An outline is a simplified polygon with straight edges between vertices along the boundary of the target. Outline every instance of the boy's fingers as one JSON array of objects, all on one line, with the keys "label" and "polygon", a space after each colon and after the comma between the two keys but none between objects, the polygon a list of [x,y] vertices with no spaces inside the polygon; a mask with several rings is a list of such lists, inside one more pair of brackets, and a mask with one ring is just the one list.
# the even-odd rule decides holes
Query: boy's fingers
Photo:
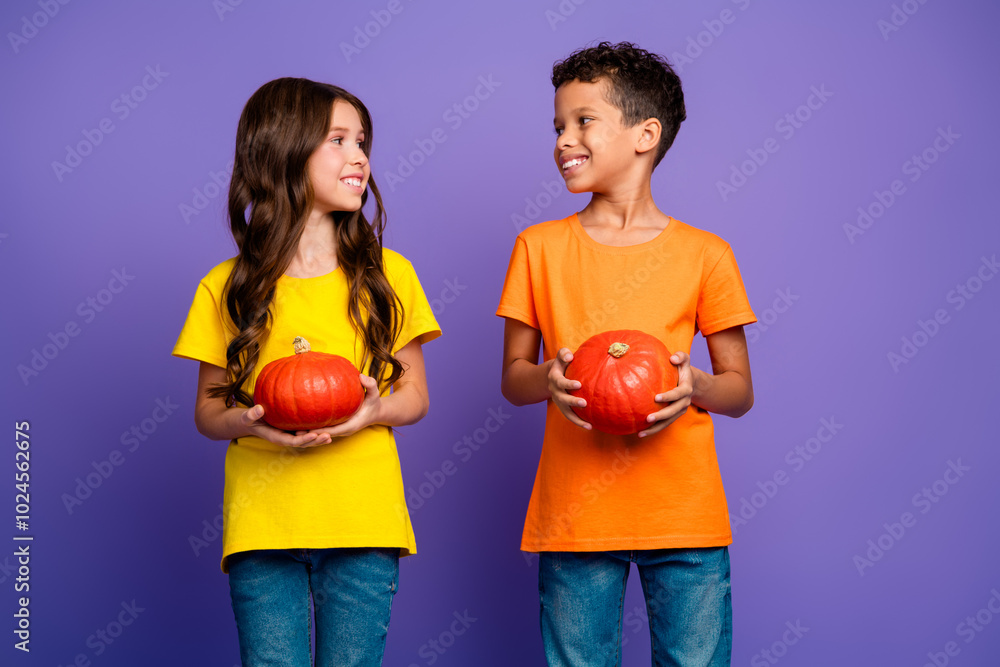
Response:
[{"label": "boy's fingers", "polygon": [[643,430],[639,432],[638,436],[641,438],[657,433],[669,424],[665,421],[662,420],[657,422],[649,428]]}]

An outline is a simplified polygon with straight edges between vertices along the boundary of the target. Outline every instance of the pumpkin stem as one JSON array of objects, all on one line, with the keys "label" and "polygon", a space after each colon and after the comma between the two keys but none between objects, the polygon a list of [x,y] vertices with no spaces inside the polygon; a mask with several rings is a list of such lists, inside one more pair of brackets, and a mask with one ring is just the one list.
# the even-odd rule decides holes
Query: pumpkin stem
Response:
[{"label": "pumpkin stem", "polygon": [[622,356],[629,351],[629,345],[625,343],[615,342],[609,347],[608,352],[611,356],[617,358],[623,357]]},{"label": "pumpkin stem", "polygon": [[296,336],[293,341],[294,354],[300,354],[305,353],[310,351],[310,345],[307,340],[300,336]]}]

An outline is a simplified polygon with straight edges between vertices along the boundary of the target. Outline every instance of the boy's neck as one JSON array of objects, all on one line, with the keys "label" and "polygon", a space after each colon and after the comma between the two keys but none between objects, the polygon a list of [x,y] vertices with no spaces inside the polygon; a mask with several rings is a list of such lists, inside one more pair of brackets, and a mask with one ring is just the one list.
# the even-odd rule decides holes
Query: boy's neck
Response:
[{"label": "boy's neck", "polygon": [[578,215],[581,224],[585,227],[599,227],[616,229],[626,231],[632,228],[665,228],[668,222],[668,216],[658,209],[652,197],[649,181],[645,181],[641,186],[631,189],[620,189],[607,193],[594,192],[590,202]]}]

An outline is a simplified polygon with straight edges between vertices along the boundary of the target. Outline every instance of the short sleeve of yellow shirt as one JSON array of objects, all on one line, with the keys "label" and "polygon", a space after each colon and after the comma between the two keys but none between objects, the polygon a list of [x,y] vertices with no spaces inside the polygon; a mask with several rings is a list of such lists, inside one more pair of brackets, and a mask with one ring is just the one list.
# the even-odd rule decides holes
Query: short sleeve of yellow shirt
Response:
[{"label": "short sleeve of yellow shirt", "polygon": [[[226,558],[233,553],[255,549],[298,548],[397,547],[403,557],[416,552],[415,540],[405,500],[398,454],[392,432],[385,426],[373,426],[325,446],[301,449],[283,447],[257,437],[245,437],[231,440],[226,454],[222,571],[228,571]],[[305,337],[313,350],[345,356],[360,369],[365,360],[363,342],[358,340],[348,320],[348,283],[341,268],[326,275],[304,279],[282,276],[276,285],[272,329],[263,346],[254,372],[244,388],[251,396],[258,372],[273,360],[291,355],[293,338]],[[226,350],[236,331],[223,303],[224,286],[235,263],[235,257],[215,266],[200,283],[172,355],[226,367]],[[383,253],[386,276],[403,305],[403,323],[393,353],[415,339],[423,345],[441,334],[440,329],[410,261],[388,248]]]}]

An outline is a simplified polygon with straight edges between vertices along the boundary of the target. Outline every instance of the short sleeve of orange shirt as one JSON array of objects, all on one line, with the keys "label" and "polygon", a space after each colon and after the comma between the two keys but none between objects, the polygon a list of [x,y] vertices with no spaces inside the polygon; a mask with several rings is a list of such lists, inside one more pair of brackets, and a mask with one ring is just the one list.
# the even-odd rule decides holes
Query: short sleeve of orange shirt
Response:
[{"label": "short sleeve of orange shirt", "polygon": [[[520,234],[515,242],[497,314],[541,330],[545,361],[563,346],[573,350],[593,334],[616,329],[636,329],[659,337],[671,352],[689,352],[696,332],[706,335],[755,321],[732,249],[722,238],[672,218],[661,234],[646,243],[625,247],[607,246],[593,240],[574,216],[532,226]],[[617,436],[581,429],[564,418],[549,400],[542,451],[527,514],[521,548],[526,551],[592,551],[723,546],[732,543],[727,506],[718,465],[711,417],[707,411],[691,406],[683,416],[657,434],[641,440],[634,436]]]}]

